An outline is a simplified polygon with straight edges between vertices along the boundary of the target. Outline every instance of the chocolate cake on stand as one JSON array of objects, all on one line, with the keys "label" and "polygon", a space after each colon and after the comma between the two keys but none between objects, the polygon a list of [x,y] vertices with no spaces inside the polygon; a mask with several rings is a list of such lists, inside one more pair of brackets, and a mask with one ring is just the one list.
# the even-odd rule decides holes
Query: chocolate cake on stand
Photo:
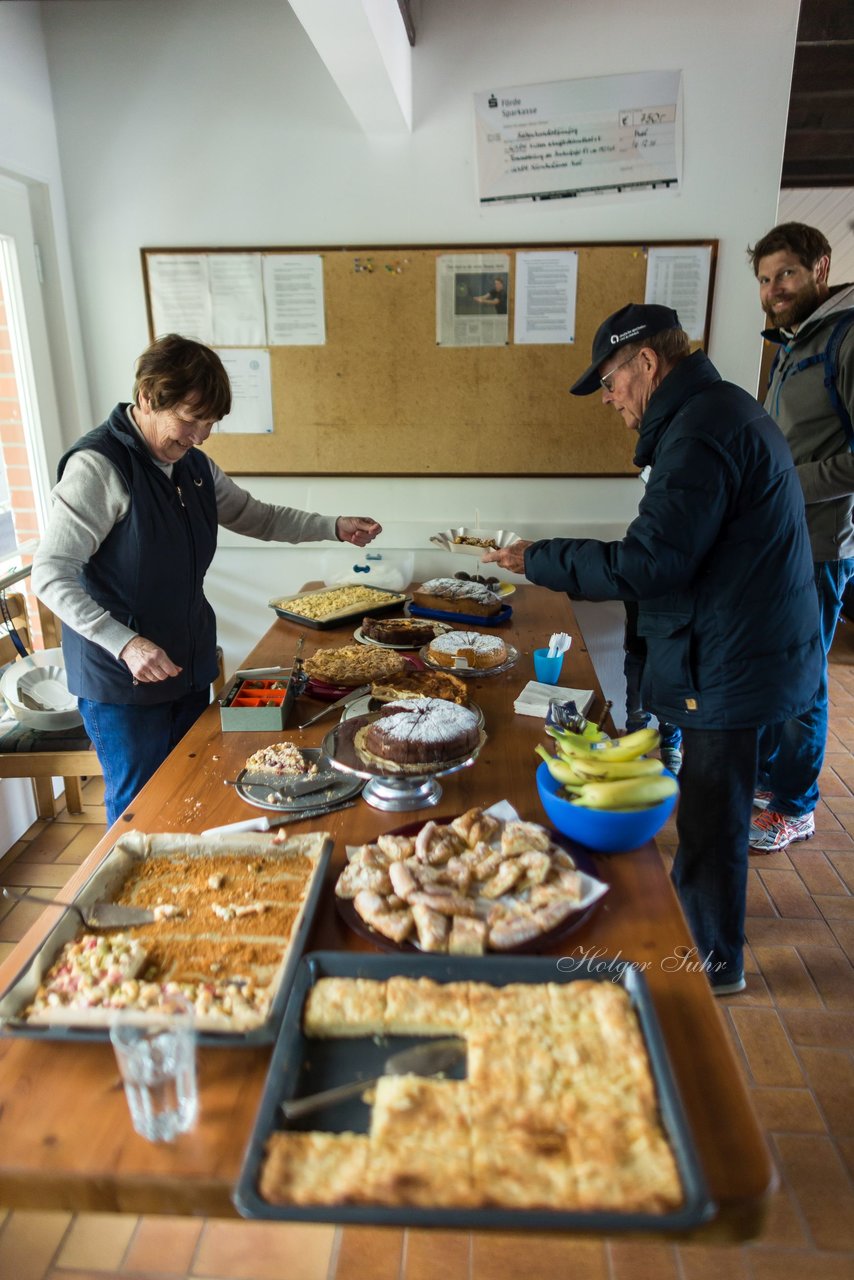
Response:
[{"label": "chocolate cake on stand", "polygon": [[343,721],[326,736],[322,748],[334,768],[368,779],[362,795],[367,803],[381,810],[404,811],[436,805],[443,794],[438,778],[472,766],[486,739],[478,714],[470,709],[438,699],[420,698],[389,703],[379,711]]}]

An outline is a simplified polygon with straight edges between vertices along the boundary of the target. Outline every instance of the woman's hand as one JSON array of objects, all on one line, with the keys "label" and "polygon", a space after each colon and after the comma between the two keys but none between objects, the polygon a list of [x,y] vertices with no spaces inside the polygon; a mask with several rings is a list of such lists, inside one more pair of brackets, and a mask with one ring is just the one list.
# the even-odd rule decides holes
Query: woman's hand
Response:
[{"label": "woman's hand", "polygon": [[343,541],[362,547],[370,543],[382,530],[382,526],[372,518],[364,517],[338,517],[336,524],[336,534],[339,540]]},{"label": "woman's hand", "polygon": [[127,666],[136,683],[158,682],[179,675],[182,669],[174,664],[163,649],[142,636],[136,636],[121,650],[119,657]]}]

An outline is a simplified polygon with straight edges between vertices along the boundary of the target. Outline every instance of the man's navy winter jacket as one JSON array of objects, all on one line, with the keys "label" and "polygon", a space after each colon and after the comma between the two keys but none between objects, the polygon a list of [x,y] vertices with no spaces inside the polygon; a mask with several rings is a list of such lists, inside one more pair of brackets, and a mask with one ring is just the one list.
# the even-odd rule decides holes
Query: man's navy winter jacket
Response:
[{"label": "man's navy winter jacket", "polygon": [[586,600],[627,599],[640,602],[638,632],[648,641],[642,705],[661,719],[689,728],[744,728],[787,720],[814,704],[821,664],[816,591],[801,489],[787,444],[771,418],[747,392],[721,379],[708,357],[698,351],[676,365],[653,393],[640,427],[635,464],[652,468],[639,512],[622,541],[609,543],[585,539],[556,539],[532,543],[525,556],[525,573],[532,582]]}]

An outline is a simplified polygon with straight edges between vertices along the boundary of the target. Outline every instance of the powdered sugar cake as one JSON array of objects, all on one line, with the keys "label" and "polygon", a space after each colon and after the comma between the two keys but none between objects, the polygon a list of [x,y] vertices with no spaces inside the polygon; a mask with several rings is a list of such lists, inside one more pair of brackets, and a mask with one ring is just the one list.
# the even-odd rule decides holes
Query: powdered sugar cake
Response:
[{"label": "powdered sugar cake", "polygon": [[481,584],[471,581],[464,581],[454,578],[436,578],[423,583],[419,589],[413,591],[413,603],[420,607],[440,611],[481,615],[485,617],[493,616],[499,613],[502,607],[500,598],[488,588]]},{"label": "powdered sugar cake", "polygon": [[427,647],[427,657],[435,663],[452,669],[456,666],[488,670],[505,662],[508,656],[507,646],[500,637],[477,632],[460,630],[448,632],[434,639]]},{"label": "powdered sugar cake", "polygon": [[470,753],[479,741],[478,717],[469,709],[441,699],[420,698],[388,703],[376,719],[365,727],[361,747],[374,758],[398,764],[431,764],[459,759]]}]

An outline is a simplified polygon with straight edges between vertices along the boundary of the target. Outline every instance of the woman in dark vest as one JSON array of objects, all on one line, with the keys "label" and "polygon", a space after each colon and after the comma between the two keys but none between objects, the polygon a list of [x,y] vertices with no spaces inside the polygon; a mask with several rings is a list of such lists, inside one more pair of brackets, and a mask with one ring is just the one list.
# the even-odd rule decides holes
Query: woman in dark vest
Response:
[{"label": "woman in dark vest", "polygon": [[230,480],[214,462],[197,448],[231,409],[231,389],[226,371],[215,351],[176,334],[156,340],[138,360],[133,403],[118,403],[105,422],[80,439],[60,461],[50,521],[33,565],[33,590],[63,622],[62,640],[69,688],[78,697],[81,714],[103,769],[108,823],[112,824],[209,703],[216,666],[215,617],[203,593],[204,577],[216,550],[218,526],[267,541],[304,542],[331,538],[365,547],[382,529],[376,521],[365,517],[327,517],[261,502]]}]

